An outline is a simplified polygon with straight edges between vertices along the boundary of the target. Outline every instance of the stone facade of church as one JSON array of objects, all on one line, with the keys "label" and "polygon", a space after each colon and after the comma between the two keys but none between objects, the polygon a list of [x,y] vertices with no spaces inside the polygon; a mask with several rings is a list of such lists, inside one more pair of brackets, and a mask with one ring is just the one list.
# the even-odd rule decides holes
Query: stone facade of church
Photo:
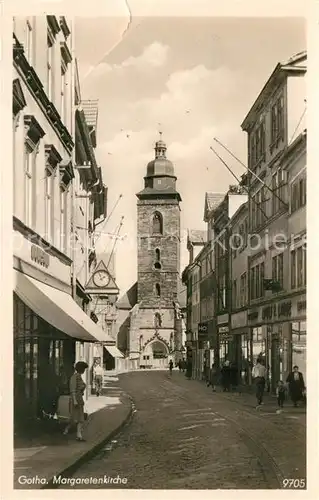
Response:
[{"label": "stone facade of church", "polygon": [[[132,304],[129,313],[129,328],[127,342],[127,353],[130,359],[138,360],[140,367],[166,367],[170,359],[177,360],[181,357],[181,333],[178,327],[178,299],[180,288],[180,195],[176,189],[176,178],[173,165],[166,157],[166,144],[160,139],[156,144],[155,151],[155,159],[148,164],[146,174],[144,178],[144,189],[137,194],[137,235],[138,241],[136,302]],[[120,300],[117,305],[118,309],[125,308],[125,300]]]}]

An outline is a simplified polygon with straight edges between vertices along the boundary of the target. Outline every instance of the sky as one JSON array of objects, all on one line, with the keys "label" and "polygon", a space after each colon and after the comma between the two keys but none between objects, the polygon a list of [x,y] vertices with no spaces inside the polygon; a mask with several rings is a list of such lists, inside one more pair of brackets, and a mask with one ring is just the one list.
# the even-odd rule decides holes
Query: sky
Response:
[{"label": "sky", "polygon": [[167,146],[167,156],[174,164],[178,190],[181,195],[181,271],[188,263],[188,254],[186,247],[187,229],[206,229],[203,220],[205,191],[226,192],[229,185],[237,182],[210,150],[212,144],[238,177],[245,169],[212,140],[217,138],[246,163],[247,153],[247,137],[240,125],[277,63],[285,61],[293,55],[306,49],[305,21],[300,18],[262,18],[166,17],[130,18],[124,17],[76,18],[75,29],[76,41],[75,45],[79,68],[82,99],[98,99],[99,107],[96,158],[103,171],[104,182],[108,187],[108,210],[110,214],[121,193],[121,198],[108,221],[97,228],[103,231],[97,245],[98,252],[110,252],[115,242],[106,233],[115,233],[123,215],[124,221],[120,235],[124,237],[116,242],[116,279],[122,295],[136,280],[137,272],[136,193],[143,188],[147,163],[154,158],[154,146],[161,130]]}]

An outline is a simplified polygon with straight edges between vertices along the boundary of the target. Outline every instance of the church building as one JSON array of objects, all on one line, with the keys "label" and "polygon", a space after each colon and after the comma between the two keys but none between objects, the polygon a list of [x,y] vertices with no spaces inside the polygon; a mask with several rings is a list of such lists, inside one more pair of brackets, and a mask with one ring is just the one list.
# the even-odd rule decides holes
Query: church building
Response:
[{"label": "church building", "polygon": [[120,349],[125,350],[127,355],[133,362],[134,367],[147,368],[166,367],[170,359],[176,362],[182,355],[181,307],[182,287],[180,277],[180,207],[181,197],[176,188],[176,179],[173,163],[166,158],[166,145],[160,138],[155,147],[155,159],[148,163],[144,183],[144,189],[137,193],[137,281],[123,297],[117,302],[118,316],[120,323],[118,327],[118,345]]}]

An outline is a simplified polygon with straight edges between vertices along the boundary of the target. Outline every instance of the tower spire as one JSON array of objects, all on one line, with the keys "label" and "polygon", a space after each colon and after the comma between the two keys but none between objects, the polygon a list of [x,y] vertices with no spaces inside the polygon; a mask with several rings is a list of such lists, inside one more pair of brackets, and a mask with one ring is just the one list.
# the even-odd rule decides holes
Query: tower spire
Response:
[{"label": "tower spire", "polygon": [[165,143],[162,139],[162,131],[160,127],[159,134],[159,139],[156,143],[155,148],[155,159],[159,158],[163,158],[166,159],[166,152],[167,148]]}]

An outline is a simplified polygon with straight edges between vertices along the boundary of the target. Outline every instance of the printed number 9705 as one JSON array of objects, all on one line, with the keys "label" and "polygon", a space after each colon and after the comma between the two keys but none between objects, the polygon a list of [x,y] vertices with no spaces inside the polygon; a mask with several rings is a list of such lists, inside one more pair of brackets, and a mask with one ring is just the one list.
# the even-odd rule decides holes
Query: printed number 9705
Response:
[{"label": "printed number 9705", "polygon": [[286,488],[305,488],[306,484],[305,483],[305,479],[284,479],[283,482],[283,487]]}]

